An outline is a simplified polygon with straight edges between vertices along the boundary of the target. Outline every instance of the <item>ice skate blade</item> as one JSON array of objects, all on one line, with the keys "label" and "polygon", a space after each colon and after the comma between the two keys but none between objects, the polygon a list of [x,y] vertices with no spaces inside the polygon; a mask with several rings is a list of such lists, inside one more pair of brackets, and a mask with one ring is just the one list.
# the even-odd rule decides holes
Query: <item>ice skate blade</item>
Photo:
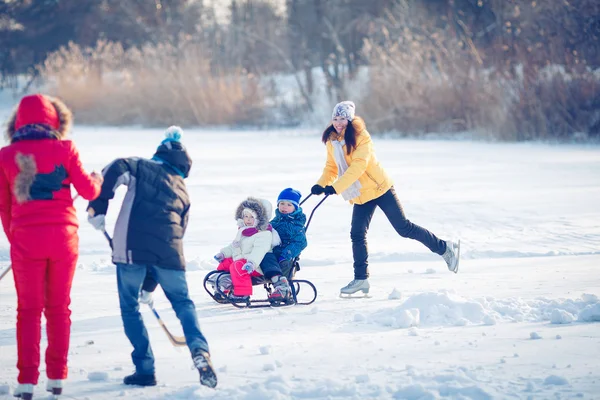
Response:
[{"label": "ice skate blade", "polygon": [[362,294],[358,294],[358,292],[357,292],[350,294],[344,293],[340,293],[339,297],[341,298],[348,299],[356,299],[367,298],[371,298],[372,296],[367,293],[369,292],[363,292]]},{"label": "ice skate blade", "polygon": [[456,268],[451,272],[454,272],[456,274],[458,273],[460,260],[460,253],[461,247],[460,240],[458,240],[457,261]]}]

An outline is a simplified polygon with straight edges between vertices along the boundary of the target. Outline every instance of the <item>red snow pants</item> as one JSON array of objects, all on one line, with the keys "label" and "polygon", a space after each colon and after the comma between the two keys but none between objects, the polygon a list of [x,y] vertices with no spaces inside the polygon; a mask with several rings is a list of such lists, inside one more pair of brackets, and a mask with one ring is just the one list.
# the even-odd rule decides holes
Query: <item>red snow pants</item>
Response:
[{"label": "red snow pants", "polygon": [[11,260],[18,301],[16,330],[18,357],[17,367],[19,371],[18,382],[26,384],[37,384],[39,376],[41,327],[41,315],[43,311],[47,321],[46,328],[48,343],[45,358],[48,379],[66,379],[68,370],[67,364],[70,336],[70,291],[78,257],[78,242],[77,227],[70,225],[48,225],[16,228],[12,231],[11,246]]},{"label": "red snow pants", "polygon": [[251,277],[253,276],[257,277],[262,276],[259,272],[254,271],[250,275],[246,270],[242,269],[243,265],[247,263],[246,259],[241,259],[234,262],[232,258],[226,258],[221,262],[217,268],[218,271],[229,271],[234,290],[233,291],[235,296],[249,296],[253,294]]}]

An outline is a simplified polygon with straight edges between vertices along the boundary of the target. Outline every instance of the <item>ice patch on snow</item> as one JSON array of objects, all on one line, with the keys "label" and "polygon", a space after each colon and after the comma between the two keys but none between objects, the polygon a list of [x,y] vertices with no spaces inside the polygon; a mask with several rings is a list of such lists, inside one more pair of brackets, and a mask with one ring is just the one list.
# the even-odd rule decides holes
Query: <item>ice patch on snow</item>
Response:
[{"label": "ice patch on snow", "polygon": [[554,309],[556,310],[553,310],[551,315],[550,320],[552,324],[568,324],[574,321],[575,320],[574,316],[570,313],[564,310]]},{"label": "ice patch on snow", "polygon": [[0,386],[0,395],[6,395],[10,394],[10,386],[5,384],[1,385]]},{"label": "ice patch on snow", "polygon": [[401,292],[395,288],[394,288],[390,294],[388,295],[388,299],[391,300],[401,299]]},{"label": "ice patch on snow", "polygon": [[[600,321],[600,302],[595,304],[591,304],[589,305],[581,311],[577,319],[582,322],[596,322]],[[597,297],[596,300],[597,302]]]},{"label": "ice patch on snow", "polygon": [[445,386],[447,387],[440,388],[439,392],[441,396],[452,398],[463,398],[467,399],[488,400],[493,398],[486,391],[477,386],[463,387]]},{"label": "ice patch on snow", "polygon": [[261,346],[259,349],[261,355],[266,355],[270,354],[271,350],[271,346],[269,345],[264,345],[266,346]]},{"label": "ice patch on snow", "polygon": [[275,365],[271,363],[268,363],[263,365],[263,371],[267,372],[270,371],[274,371],[275,369]]},{"label": "ice patch on snow", "polygon": [[89,372],[87,376],[88,380],[96,382],[99,381],[108,381],[109,379],[109,375],[107,372],[101,371],[96,371],[94,372]]},{"label": "ice patch on snow", "polygon": [[544,384],[547,385],[567,385],[569,384],[567,379],[563,377],[555,375],[550,375],[544,380]]},{"label": "ice patch on snow", "polygon": [[403,309],[399,307],[391,311],[387,310],[379,314],[375,314],[371,317],[376,323],[385,326],[387,326],[398,329],[404,329],[419,325],[420,315],[419,309],[414,308],[408,309]]},{"label": "ice patch on snow", "polygon": [[322,381],[312,382],[308,382],[299,389],[293,390],[291,394],[293,399],[294,398],[356,398],[357,394],[357,389],[356,385],[343,383],[330,379],[326,379]]},{"label": "ice patch on snow", "polygon": [[530,335],[530,339],[535,340],[542,339],[542,337],[536,332],[531,332]]},{"label": "ice patch on snow", "polygon": [[354,322],[363,322],[367,319],[366,318],[363,314],[358,313],[356,314],[355,314],[353,318]]},{"label": "ice patch on snow", "polygon": [[597,295],[585,293],[581,296],[583,301],[589,303],[598,303],[599,299]]},{"label": "ice patch on snow", "polygon": [[426,389],[420,384],[416,384],[407,386],[399,390],[394,393],[394,399],[411,400],[432,400],[437,398],[434,393]]}]

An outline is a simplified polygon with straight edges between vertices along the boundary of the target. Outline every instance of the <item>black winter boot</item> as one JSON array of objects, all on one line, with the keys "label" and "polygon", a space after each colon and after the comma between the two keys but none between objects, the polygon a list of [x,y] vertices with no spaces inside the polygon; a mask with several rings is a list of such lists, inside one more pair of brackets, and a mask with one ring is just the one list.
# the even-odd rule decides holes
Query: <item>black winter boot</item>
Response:
[{"label": "black winter boot", "polygon": [[136,372],[131,375],[125,377],[123,381],[125,385],[148,386],[156,386],[157,382],[154,374],[139,374]]}]

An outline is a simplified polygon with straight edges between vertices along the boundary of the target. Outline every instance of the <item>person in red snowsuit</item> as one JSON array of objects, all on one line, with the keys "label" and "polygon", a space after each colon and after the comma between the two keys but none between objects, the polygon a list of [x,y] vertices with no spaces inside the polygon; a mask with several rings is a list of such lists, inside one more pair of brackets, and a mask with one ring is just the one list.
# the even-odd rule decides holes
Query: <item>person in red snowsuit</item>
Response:
[{"label": "person in red snowsuit", "polygon": [[41,313],[45,313],[48,344],[45,357],[48,382],[47,389],[58,395],[62,390],[62,382],[67,376],[67,358],[70,336],[70,290],[78,256],[78,223],[70,188],[72,184],[81,197],[91,201],[100,195],[102,176],[95,173],[89,174],[84,171],[75,143],[65,138],[71,126],[71,112],[60,100],[38,94],[24,97],[8,122],[6,136],[11,143],[0,150],[0,214],[4,231],[10,244],[10,254],[18,301],[16,334],[18,355],[19,385],[14,394],[24,399],[31,398],[39,377],[41,326]]}]

